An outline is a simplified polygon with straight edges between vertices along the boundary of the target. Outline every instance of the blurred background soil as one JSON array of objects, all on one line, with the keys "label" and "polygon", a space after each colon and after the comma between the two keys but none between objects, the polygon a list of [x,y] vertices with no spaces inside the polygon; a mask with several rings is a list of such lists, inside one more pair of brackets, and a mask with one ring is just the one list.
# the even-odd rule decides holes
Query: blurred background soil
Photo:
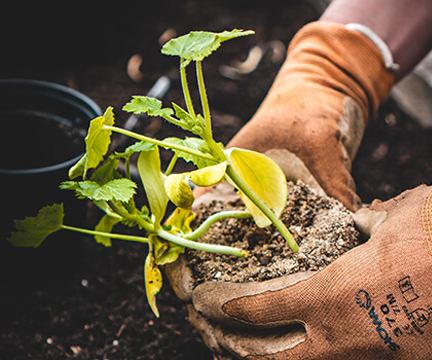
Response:
[{"label": "blurred background soil", "polygon": [[[255,30],[256,35],[228,42],[203,65],[213,116],[215,139],[226,143],[252,115],[264,97],[283,60],[270,50],[284,49],[296,31],[303,25],[316,19],[321,11],[305,0],[265,1],[186,1],[138,1],[103,3],[99,6],[94,3],[60,3],[50,8],[34,2],[29,5],[11,5],[4,15],[0,30],[2,35],[0,78],[26,78],[51,81],[72,87],[91,97],[103,108],[114,106],[117,124],[122,125],[129,116],[120,109],[134,95],[145,94],[160,76],[167,75],[172,81],[171,88],[163,100],[166,105],[173,101],[183,105],[177,68],[178,60],[160,54],[161,36],[169,34],[181,35],[191,30],[223,31],[235,28]],[[53,277],[27,288],[16,284],[0,284],[0,359],[212,359],[211,355],[187,321],[183,306],[166,283],[158,297],[161,318],[156,319],[147,305],[144,292],[142,268],[147,248],[136,244],[114,243],[113,248],[105,248],[86,237],[73,273],[63,278]],[[390,99],[381,108],[377,117],[370,123],[353,169],[359,194],[366,203],[376,198],[387,199],[422,183],[429,183],[432,178],[432,151],[431,130],[423,129],[400,109],[394,100]],[[266,50],[255,70],[246,75],[227,73],[226,68],[234,61],[244,61],[252,48],[258,44]],[[166,123],[150,127],[144,120],[136,130],[147,131],[159,138],[182,135],[180,130]],[[128,75],[127,65],[131,57],[138,54],[142,58],[141,81],[136,82]]]}]

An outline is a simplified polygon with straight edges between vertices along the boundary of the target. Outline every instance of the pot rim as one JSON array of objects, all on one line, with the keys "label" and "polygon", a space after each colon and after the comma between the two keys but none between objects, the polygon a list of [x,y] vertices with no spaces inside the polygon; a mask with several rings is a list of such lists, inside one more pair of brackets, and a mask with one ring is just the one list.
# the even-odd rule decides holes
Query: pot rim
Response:
[{"label": "pot rim", "polygon": [[[44,96],[43,92],[46,91],[61,97],[61,102],[78,107],[82,107],[87,109],[89,113],[94,113],[94,117],[102,115],[102,110],[96,102],[86,95],[78,91],[67,86],[47,81],[28,79],[0,79],[0,87],[21,87],[25,89],[41,90],[41,95]],[[34,168],[14,169],[0,169],[0,175],[24,175],[41,174],[64,169],[73,165],[85,154],[81,153],[73,158],[56,164]],[[89,121],[91,120],[89,116]]]}]

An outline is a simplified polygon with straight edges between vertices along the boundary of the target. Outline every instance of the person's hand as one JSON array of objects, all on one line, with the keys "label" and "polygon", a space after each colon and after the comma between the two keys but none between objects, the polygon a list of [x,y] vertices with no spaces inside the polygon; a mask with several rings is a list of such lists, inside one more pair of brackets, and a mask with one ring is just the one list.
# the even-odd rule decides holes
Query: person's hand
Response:
[{"label": "person's hand", "polygon": [[263,152],[271,150],[274,156],[279,151],[279,158],[284,159],[289,152],[295,154],[306,166],[324,190],[326,194],[339,200],[350,210],[356,210],[362,205],[356,193],[355,184],[350,174],[351,165],[359,146],[369,117],[373,115],[382,101],[387,97],[393,82],[393,74],[386,68],[381,54],[373,43],[361,33],[348,29],[343,25],[321,22],[316,22],[302,28],[293,39],[288,50],[288,56],[266,98],[254,116],[236,135],[228,145]]},{"label": "person's hand", "polygon": [[232,354],[239,358],[252,359],[286,359],[317,360],[356,359],[367,360],[398,359],[429,360],[432,356],[432,187],[420,186],[386,202],[374,201],[369,209],[361,209],[355,216],[360,228],[371,236],[367,242],[348,252],[324,269],[317,272],[301,273],[259,283],[233,283],[209,282],[199,285],[192,293],[193,305],[189,306],[190,320],[200,332],[208,346],[217,354]]}]

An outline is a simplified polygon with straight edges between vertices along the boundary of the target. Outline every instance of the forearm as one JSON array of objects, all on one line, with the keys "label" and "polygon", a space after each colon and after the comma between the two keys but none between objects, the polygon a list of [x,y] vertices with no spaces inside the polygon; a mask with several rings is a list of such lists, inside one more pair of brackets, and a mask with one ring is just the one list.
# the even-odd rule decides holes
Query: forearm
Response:
[{"label": "forearm", "polygon": [[388,46],[393,56],[394,60],[401,68],[395,75],[396,80],[398,80],[408,73],[427,53],[432,47],[432,28],[430,24],[432,17],[432,0],[334,0],[321,17],[319,21],[324,21],[344,24],[353,23],[358,23],[367,26],[379,36]]}]

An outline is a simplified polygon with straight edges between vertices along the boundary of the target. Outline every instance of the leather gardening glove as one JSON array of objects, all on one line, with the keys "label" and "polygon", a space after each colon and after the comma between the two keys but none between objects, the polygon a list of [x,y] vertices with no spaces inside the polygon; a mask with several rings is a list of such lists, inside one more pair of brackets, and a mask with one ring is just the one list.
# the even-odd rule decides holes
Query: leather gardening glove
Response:
[{"label": "leather gardening glove", "polygon": [[343,25],[323,22],[316,22],[308,25],[299,31],[290,44],[287,58],[268,94],[255,115],[239,132],[227,146],[232,147],[240,147],[261,152],[271,150],[280,152],[280,158],[284,157],[287,151],[294,153],[306,166],[327,194],[341,201],[349,210],[359,209],[362,203],[357,195],[354,182],[350,174],[351,165],[359,146],[368,120],[376,111],[381,102],[387,97],[393,82],[393,75],[385,66],[382,54],[371,40],[361,33],[347,28]]},{"label": "leather gardening glove", "polygon": [[301,273],[259,283],[233,283],[209,282],[199,285],[192,294],[191,320],[204,335],[205,342],[216,353],[227,351],[239,358],[252,359],[332,359],[368,360],[375,359],[432,360],[432,187],[420,186],[386,202],[374,201],[369,209],[362,209],[356,215],[360,228],[370,233],[371,237],[367,242],[348,252],[324,269],[317,272]]}]

